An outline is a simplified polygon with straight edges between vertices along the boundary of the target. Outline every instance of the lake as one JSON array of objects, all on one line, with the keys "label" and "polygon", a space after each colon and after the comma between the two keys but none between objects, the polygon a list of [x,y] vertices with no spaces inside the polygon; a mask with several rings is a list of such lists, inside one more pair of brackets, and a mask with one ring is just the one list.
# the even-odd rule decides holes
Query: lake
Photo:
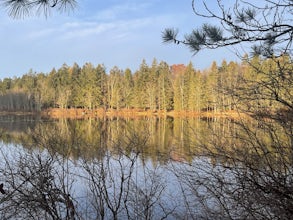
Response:
[{"label": "lake", "polygon": [[[264,158],[262,154],[256,154],[252,148],[248,149],[243,145],[253,137],[245,138],[247,133],[243,132],[243,124],[226,118],[176,118],[144,117],[132,119],[126,118],[106,118],[81,120],[40,118],[35,116],[0,116],[1,152],[0,185],[2,182],[5,193],[1,195],[0,210],[0,219],[192,219],[237,218],[241,216],[251,216],[260,217],[274,214],[271,207],[267,207],[263,204],[255,204],[252,200],[259,201],[256,197],[262,195],[261,191],[252,192],[252,188],[244,178],[264,178],[263,183],[267,183],[264,171],[267,167],[260,158]],[[255,127],[255,123],[250,123],[247,127]],[[249,158],[260,156],[252,162]],[[262,172],[255,172],[255,166]],[[264,142],[268,141],[264,132]]]}]

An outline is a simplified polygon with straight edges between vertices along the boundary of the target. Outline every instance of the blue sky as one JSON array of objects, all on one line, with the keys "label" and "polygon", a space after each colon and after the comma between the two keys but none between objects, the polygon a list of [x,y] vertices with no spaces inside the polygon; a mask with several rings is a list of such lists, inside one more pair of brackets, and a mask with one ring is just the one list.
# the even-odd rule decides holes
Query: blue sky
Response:
[{"label": "blue sky", "polygon": [[149,65],[155,57],[159,61],[166,61],[169,65],[182,63],[187,64],[191,61],[197,69],[204,69],[210,66],[211,62],[215,59],[219,64],[224,59],[233,61],[237,59],[230,50],[224,49],[213,51],[203,51],[194,56],[187,48],[171,44],[162,44],[161,32],[166,28],[171,27],[179,28],[182,34],[186,33],[196,27],[200,26],[203,21],[194,15],[191,6],[191,0],[109,0],[86,0],[78,2],[78,6],[73,12],[60,14],[54,12],[48,17],[31,17],[23,19],[11,19],[2,7],[0,13],[0,52],[1,56],[0,63],[0,79],[6,77],[21,76],[30,70],[47,73],[54,67],[58,68],[64,63],[71,65],[75,62],[82,66],[86,61],[95,64],[104,64],[108,71],[115,65],[122,69],[129,68],[135,72],[144,58]]}]

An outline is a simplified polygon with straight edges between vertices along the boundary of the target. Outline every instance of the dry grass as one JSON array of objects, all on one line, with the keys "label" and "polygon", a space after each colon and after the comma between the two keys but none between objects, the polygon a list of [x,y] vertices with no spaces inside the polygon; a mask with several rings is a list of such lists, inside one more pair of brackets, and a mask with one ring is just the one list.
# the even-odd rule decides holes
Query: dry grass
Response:
[{"label": "dry grass", "polygon": [[181,111],[171,111],[167,112],[162,110],[158,111],[147,110],[137,109],[122,109],[118,110],[112,109],[105,110],[101,108],[89,110],[90,109],[76,109],[72,108],[70,109],[50,108],[42,112],[42,115],[52,118],[73,118],[77,119],[88,118],[116,117],[138,118],[141,117],[168,117],[166,116],[177,118],[177,117],[192,118],[199,117],[197,118],[203,117],[212,118],[216,117],[225,118],[236,118],[243,117],[243,114],[239,113],[235,111],[215,112],[203,112]]}]

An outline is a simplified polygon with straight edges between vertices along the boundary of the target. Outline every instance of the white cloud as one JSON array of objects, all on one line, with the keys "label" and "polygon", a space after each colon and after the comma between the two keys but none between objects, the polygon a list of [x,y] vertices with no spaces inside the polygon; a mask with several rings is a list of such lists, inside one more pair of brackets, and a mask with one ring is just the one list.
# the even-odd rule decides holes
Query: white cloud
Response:
[{"label": "white cloud", "polygon": [[[159,60],[164,60],[171,63],[188,63],[192,56],[188,49],[181,46],[169,45],[162,44],[161,35],[161,31],[167,27],[179,27],[183,34],[191,29],[195,22],[199,23],[200,21],[194,19],[194,15],[187,2],[185,7],[182,0],[174,0],[170,1],[160,0],[139,1],[137,0],[112,0],[104,1],[101,7],[97,0],[88,0],[81,4],[88,4],[84,11],[79,10],[73,15],[62,15],[49,17],[47,20],[43,18],[36,18],[21,20],[13,20],[7,17],[0,20],[1,27],[0,34],[2,61],[3,65],[0,66],[0,74],[21,74],[31,68],[47,72],[54,67],[58,68],[64,62],[69,64],[76,62],[82,65],[85,62],[104,63],[108,69],[115,65],[122,68],[127,67],[134,69],[138,66],[143,58],[150,61],[155,57]],[[202,59],[193,58],[201,65],[206,59]],[[4,16],[0,14],[0,19]],[[210,58],[211,54],[206,57]],[[115,5],[110,3],[115,2]]]},{"label": "white cloud", "polygon": [[110,30],[114,28],[116,24],[112,23],[101,23],[103,24],[95,23],[88,24],[86,23],[80,23],[80,25],[73,28],[66,28],[62,30],[61,40],[62,39],[68,40],[71,39],[84,38],[89,36],[102,34],[102,33]]},{"label": "white cloud", "polygon": [[128,33],[135,32],[144,28],[148,30],[150,25],[153,25],[155,18],[143,18],[139,19],[132,19],[115,21],[107,22],[93,22],[95,21],[87,22],[82,21],[76,22],[63,24],[60,28],[55,28],[45,29],[29,35],[36,37],[45,37],[45,35],[53,35],[58,38],[64,40],[78,39],[80,38],[84,39],[88,37],[101,36],[107,34],[112,35],[119,38],[128,34]]},{"label": "white cloud", "polygon": [[148,8],[151,4],[146,2],[142,2],[138,3],[137,1],[132,1],[134,2],[122,2],[118,4],[107,8],[103,10],[98,10],[94,17],[94,18],[98,20],[105,21],[120,19],[123,15],[127,15],[127,16],[131,13],[136,12],[140,12],[140,13],[144,10]]},{"label": "white cloud", "polygon": [[34,40],[39,38],[43,38],[53,34],[56,32],[56,29],[52,28],[47,28],[49,29],[44,29],[36,31],[34,31],[30,33],[29,32],[27,36],[28,38],[29,39]]}]

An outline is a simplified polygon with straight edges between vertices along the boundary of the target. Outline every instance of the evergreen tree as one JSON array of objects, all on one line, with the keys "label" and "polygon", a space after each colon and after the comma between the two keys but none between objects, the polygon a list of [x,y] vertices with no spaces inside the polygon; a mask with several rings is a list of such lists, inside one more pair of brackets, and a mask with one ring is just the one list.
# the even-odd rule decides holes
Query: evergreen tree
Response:
[{"label": "evergreen tree", "polygon": [[40,1],[32,0],[2,0],[2,5],[8,10],[8,14],[13,17],[16,18],[20,18],[32,15],[33,14],[42,14],[46,16],[49,15],[51,10],[55,9],[61,12],[71,10],[76,7],[76,0],[38,0]]},{"label": "evergreen tree", "polygon": [[158,109],[161,110],[168,111],[173,110],[174,106],[173,105],[173,94],[174,96],[172,85],[171,73],[169,65],[165,62],[160,62],[158,68]]},{"label": "evergreen tree", "polygon": [[146,84],[148,80],[149,70],[149,68],[145,60],[143,60],[138,71],[135,72],[134,77],[134,93],[136,97],[135,98],[135,106],[133,107],[140,108],[145,108],[149,107],[148,104],[148,97],[146,92]]},{"label": "evergreen tree", "polygon": [[158,84],[157,86],[158,80],[158,64],[156,59],[153,59],[152,65],[149,71],[148,75],[146,75],[146,93],[148,98],[148,102],[147,106],[150,110],[154,110],[153,111],[157,109],[158,95]]},{"label": "evergreen tree", "polygon": [[80,91],[79,91],[81,98],[82,102],[82,106],[86,108],[91,109],[95,108],[100,105],[102,92],[100,86],[100,80],[95,67],[90,63],[85,63],[81,69],[81,73],[79,78],[80,86]]},{"label": "evergreen tree", "polygon": [[133,100],[135,96],[133,92],[134,88],[134,83],[132,74],[130,69],[127,68],[124,72],[123,83],[123,90],[122,88],[123,96],[123,107],[124,107],[128,109],[134,105]]},{"label": "evergreen tree", "polygon": [[214,61],[211,66],[205,78],[205,99],[206,107],[205,109],[209,111],[215,111],[215,113],[218,109],[218,105],[219,101],[218,96],[219,98],[218,89],[218,75],[219,75],[217,63]]},{"label": "evergreen tree", "polygon": [[107,88],[107,78],[106,69],[104,65],[98,64],[96,68],[96,72],[98,76],[97,86],[100,91],[99,97],[97,101],[99,106],[105,109],[106,109],[108,105],[107,94],[108,93]]},{"label": "evergreen tree", "polygon": [[61,108],[67,108],[69,103],[69,99],[71,94],[71,87],[70,89],[71,81],[71,77],[69,74],[69,67],[65,64],[63,64],[62,67],[57,70],[57,73],[54,69],[51,73],[51,84],[54,89],[55,95],[54,101],[55,105]]},{"label": "evergreen tree", "polygon": [[110,71],[108,83],[108,97],[109,107],[112,109],[120,109],[122,105],[122,99],[123,99],[122,95],[122,91],[123,85],[122,86],[123,78],[123,72],[116,66],[114,66]]}]

